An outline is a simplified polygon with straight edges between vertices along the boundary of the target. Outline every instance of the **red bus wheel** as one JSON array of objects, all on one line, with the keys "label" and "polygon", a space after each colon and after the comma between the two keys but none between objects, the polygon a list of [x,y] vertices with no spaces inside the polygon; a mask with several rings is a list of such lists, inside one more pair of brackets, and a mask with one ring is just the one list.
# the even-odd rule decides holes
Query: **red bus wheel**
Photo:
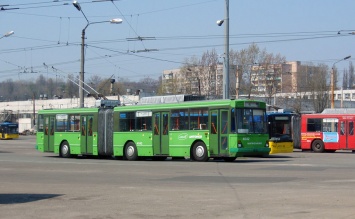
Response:
[{"label": "red bus wheel", "polygon": [[324,152],[324,143],[320,140],[315,140],[312,144],[312,149],[314,152],[318,152],[319,153]]}]

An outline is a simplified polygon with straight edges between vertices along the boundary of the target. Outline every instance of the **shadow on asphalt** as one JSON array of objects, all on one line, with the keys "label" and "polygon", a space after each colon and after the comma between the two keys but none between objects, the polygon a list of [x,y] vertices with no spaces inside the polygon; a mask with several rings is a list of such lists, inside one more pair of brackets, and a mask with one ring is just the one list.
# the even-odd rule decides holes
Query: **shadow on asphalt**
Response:
[{"label": "shadow on asphalt", "polygon": [[[43,156],[45,157],[54,159],[73,160],[71,161],[78,160],[108,160],[106,161],[114,160],[126,162],[181,162],[192,162],[199,163],[201,162],[194,161],[188,158],[182,158],[178,157],[174,158],[169,157],[164,160],[160,160],[149,157],[145,158],[141,157],[139,160],[133,161],[124,160],[122,157],[112,157],[108,156],[104,157],[94,156],[78,156],[70,158],[63,158],[56,155],[52,156],[48,155],[47,156]],[[223,158],[212,158],[208,160],[208,162],[223,163],[251,163],[256,162],[254,163],[265,162],[287,162],[294,157],[290,156],[282,155],[268,155],[270,156],[260,157],[238,157],[233,161],[224,161]]]},{"label": "shadow on asphalt", "polygon": [[41,200],[46,199],[54,198],[62,195],[58,194],[0,194],[0,204],[16,204],[32,202]]}]

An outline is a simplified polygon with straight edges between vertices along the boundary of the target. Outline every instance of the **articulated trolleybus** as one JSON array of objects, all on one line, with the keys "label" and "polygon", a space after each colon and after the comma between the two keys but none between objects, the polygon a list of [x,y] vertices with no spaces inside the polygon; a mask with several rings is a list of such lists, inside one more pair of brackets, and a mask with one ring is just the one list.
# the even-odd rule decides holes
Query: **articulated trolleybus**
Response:
[{"label": "articulated trolleybus", "polygon": [[233,161],[236,157],[247,156],[267,156],[269,152],[266,111],[266,106],[264,102],[248,100],[230,100],[194,101],[175,103],[125,106],[116,106],[110,101],[101,100],[100,107],[93,108],[60,109],[40,110],[38,114],[37,149],[43,152],[53,152],[62,157],[69,157],[77,155],[113,156],[131,160],[136,160],[142,158],[151,158],[155,160],[163,160],[169,157],[189,158],[196,161],[206,161],[210,158],[223,159],[227,161]]}]

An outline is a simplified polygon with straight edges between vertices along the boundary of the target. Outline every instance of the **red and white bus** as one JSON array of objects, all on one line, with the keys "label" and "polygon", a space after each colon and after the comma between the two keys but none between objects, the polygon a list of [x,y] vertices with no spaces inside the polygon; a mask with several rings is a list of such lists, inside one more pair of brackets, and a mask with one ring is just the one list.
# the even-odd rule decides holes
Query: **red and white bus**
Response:
[{"label": "red and white bus", "polygon": [[355,137],[354,128],[355,118],[355,114],[347,114],[303,114],[301,118],[301,150],[312,150],[315,152],[333,152],[337,150],[352,150],[352,152],[355,152]]}]

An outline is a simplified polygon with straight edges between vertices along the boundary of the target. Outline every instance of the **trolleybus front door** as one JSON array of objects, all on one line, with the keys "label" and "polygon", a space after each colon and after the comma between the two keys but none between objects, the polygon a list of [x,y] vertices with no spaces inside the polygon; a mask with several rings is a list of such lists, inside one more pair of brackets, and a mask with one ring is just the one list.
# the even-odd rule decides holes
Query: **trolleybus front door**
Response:
[{"label": "trolleybus front door", "polygon": [[47,152],[53,152],[54,150],[54,140],[55,116],[44,116],[44,151]]},{"label": "trolleybus front door", "polygon": [[169,131],[168,120],[169,122],[168,112],[158,112],[153,114],[153,128],[154,126],[153,133],[153,155],[169,155],[169,136],[168,129]]},{"label": "trolleybus front door", "polygon": [[92,131],[93,125],[93,116],[90,116],[82,115],[80,125],[81,123],[81,153],[86,154],[92,154],[93,152],[93,129]]},{"label": "trolleybus front door", "polygon": [[228,128],[229,124],[228,119],[228,110],[212,110],[210,114],[210,121],[211,121],[209,129],[210,131],[210,151],[211,155],[224,156],[229,156],[228,139]]}]

